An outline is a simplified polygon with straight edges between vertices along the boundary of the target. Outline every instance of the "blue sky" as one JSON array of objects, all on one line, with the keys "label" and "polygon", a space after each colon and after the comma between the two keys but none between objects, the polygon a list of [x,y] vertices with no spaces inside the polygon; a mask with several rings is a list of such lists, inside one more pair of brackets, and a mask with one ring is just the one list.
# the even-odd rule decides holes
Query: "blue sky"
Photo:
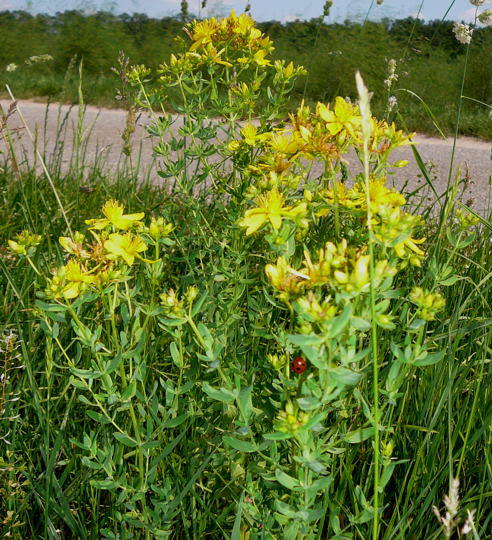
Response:
[{"label": "blue sky", "polygon": [[[370,17],[375,19],[385,16],[399,18],[416,15],[422,4],[421,15],[428,20],[442,18],[449,6],[453,4],[446,19],[472,21],[475,9],[468,0],[441,0],[385,0],[382,6],[376,5],[376,0],[334,0],[330,20],[342,21],[347,18],[355,19],[364,17],[372,3]],[[23,9],[27,7],[32,11],[54,12],[72,8],[111,8],[118,12],[144,12],[151,16],[163,16],[175,14],[179,11],[180,0],[0,0],[0,9]],[[294,18],[311,18],[320,15],[325,0],[251,0],[253,18],[260,20],[277,20],[288,21]],[[241,13],[248,0],[209,0],[204,14],[226,13],[234,8]],[[197,13],[201,0],[188,0],[190,11]]]}]

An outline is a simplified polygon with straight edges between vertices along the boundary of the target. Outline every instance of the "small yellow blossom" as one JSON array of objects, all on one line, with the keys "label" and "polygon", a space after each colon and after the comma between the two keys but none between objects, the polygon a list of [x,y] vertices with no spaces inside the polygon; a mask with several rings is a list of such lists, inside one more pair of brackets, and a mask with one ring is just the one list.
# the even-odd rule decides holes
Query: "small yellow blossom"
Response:
[{"label": "small yellow blossom", "polygon": [[79,258],[88,258],[89,254],[83,245],[85,238],[83,234],[78,231],[74,233],[73,238],[67,237],[59,237],[59,242],[63,249],[69,253],[69,254],[74,255]]},{"label": "small yellow blossom", "polygon": [[[403,206],[406,202],[405,198],[401,193],[396,190],[386,188],[386,178],[378,178],[376,179],[371,179],[369,183],[369,198],[372,212],[378,212],[382,207],[391,208]],[[353,197],[358,203],[358,207],[365,209],[367,204],[367,188],[365,183],[363,183],[354,185],[353,192],[354,196]]]},{"label": "small yellow blossom", "polygon": [[298,406],[290,400],[288,400],[285,407],[285,411],[280,411],[277,416],[274,422],[274,429],[280,432],[287,433],[291,435],[296,435],[299,430],[309,421],[311,416],[308,412],[300,411]]},{"label": "small yellow blossom", "polygon": [[417,314],[420,318],[429,321],[435,320],[436,314],[444,308],[446,302],[443,296],[439,293],[432,293],[423,289],[420,287],[414,287],[409,296],[410,300],[419,307]]},{"label": "small yellow blossom", "polygon": [[107,253],[106,257],[110,260],[116,260],[121,257],[129,266],[133,265],[135,258],[140,258],[139,253],[146,251],[148,247],[141,237],[128,233],[124,235],[114,233],[109,235],[109,238],[104,243],[104,247]]},{"label": "small yellow blossom", "polygon": [[276,264],[268,264],[265,268],[265,272],[272,286],[282,293],[280,298],[287,301],[290,295],[300,293],[303,289],[308,276],[296,271],[289,265],[284,257],[279,257]]},{"label": "small yellow blossom", "polygon": [[40,243],[42,238],[41,235],[31,233],[27,230],[23,230],[22,232],[15,236],[15,240],[8,240],[8,244],[11,251],[18,255],[31,255],[35,247]]},{"label": "small yellow blossom", "polygon": [[307,213],[307,206],[305,202],[300,203],[294,207],[290,206],[284,206],[284,197],[277,189],[273,189],[255,200],[257,207],[246,211],[244,217],[239,221],[239,225],[247,228],[246,235],[252,234],[258,230],[264,225],[269,222],[276,231],[280,228],[284,218],[293,219],[304,217]]},{"label": "small yellow blossom", "polygon": [[94,283],[94,277],[77,261],[71,260],[64,266],[60,267],[54,271],[53,278],[48,282],[48,286],[45,293],[50,297],[56,299],[61,299],[70,300],[77,297],[88,288],[89,285]]},{"label": "small yellow blossom", "polygon": [[114,200],[108,200],[103,206],[102,211],[105,217],[105,218],[85,220],[86,222],[92,229],[101,230],[112,225],[115,229],[122,230],[127,230],[133,227],[138,227],[142,225],[141,221],[145,215],[144,213],[124,214],[124,207]]},{"label": "small yellow blossom", "polygon": [[166,223],[162,217],[156,218],[152,216],[151,222],[148,228],[148,232],[152,238],[156,240],[168,236],[173,230],[175,226],[170,223]]},{"label": "small yellow blossom", "polygon": [[253,59],[257,66],[262,67],[266,66],[270,66],[271,64],[270,60],[269,60],[265,58],[268,53],[269,52],[263,49],[259,49],[254,55]]},{"label": "small yellow blossom", "polygon": [[190,46],[190,51],[194,51],[207,44],[211,43],[214,35],[218,28],[218,23],[216,19],[212,17],[199,22],[198,21],[194,21],[191,32],[188,32],[190,36],[194,43]]},{"label": "small yellow blossom", "polygon": [[349,103],[341,97],[336,97],[335,104],[332,111],[324,104],[318,102],[317,113],[326,124],[326,127],[332,136],[341,135],[343,140],[348,135],[356,139],[356,133],[359,129],[361,125],[361,117],[358,108]]},{"label": "small yellow blossom", "polygon": [[285,131],[280,133],[273,135],[270,142],[272,149],[280,153],[287,154],[295,154],[300,150],[302,146],[294,135]]},{"label": "small yellow blossom", "polygon": [[329,298],[325,298],[321,303],[312,292],[309,292],[307,296],[300,298],[296,301],[296,305],[302,313],[303,317],[309,320],[310,322],[325,323],[334,318],[337,312],[337,308],[330,303]]}]

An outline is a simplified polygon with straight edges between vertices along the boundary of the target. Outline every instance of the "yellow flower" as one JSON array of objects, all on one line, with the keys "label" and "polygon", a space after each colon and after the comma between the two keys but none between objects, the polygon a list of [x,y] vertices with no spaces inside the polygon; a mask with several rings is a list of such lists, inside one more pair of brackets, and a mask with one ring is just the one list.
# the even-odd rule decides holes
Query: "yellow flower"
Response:
[{"label": "yellow flower", "polygon": [[[377,179],[371,179],[369,183],[369,198],[372,212],[376,212],[383,207],[392,208],[403,206],[406,202],[405,198],[401,193],[396,190],[386,188],[386,178],[379,178]],[[359,203],[362,208],[365,208],[367,203],[366,193],[367,191],[365,182],[354,186],[353,190],[355,199],[359,198]]]},{"label": "yellow flower", "polygon": [[[378,121],[374,118],[371,119],[372,131],[371,129],[372,137],[369,149],[372,152],[386,156],[395,148],[407,145],[411,145],[415,144],[411,140],[415,133],[404,134],[402,130],[397,130],[393,122],[391,125],[383,121]],[[400,164],[399,166],[405,166]]]},{"label": "yellow flower", "polygon": [[89,285],[94,283],[94,277],[90,275],[88,271],[77,261],[70,260],[66,265],[55,270],[53,277],[49,282],[46,292],[49,297],[57,299],[62,298],[68,300],[73,299],[77,297],[86,290]]},{"label": "yellow flower", "polygon": [[324,323],[329,321],[336,315],[337,309],[336,307],[330,304],[329,298],[326,298],[320,303],[316,296],[310,291],[307,296],[301,298],[296,301],[297,306],[300,310],[303,316],[311,322]]},{"label": "yellow flower", "polygon": [[417,246],[425,242],[425,238],[417,239],[412,237],[415,228],[422,223],[421,217],[404,212],[399,207],[393,208],[387,208],[383,207],[379,209],[377,221],[374,228],[374,234],[377,241],[381,244],[393,249],[394,253],[402,260],[402,267],[409,263],[415,266],[421,266],[421,260],[426,253]]},{"label": "yellow flower", "polygon": [[243,137],[244,142],[249,146],[255,146],[255,145],[257,141],[258,137],[257,133],[258,129],[255,125],[248,123],[241,129],[241,133]]},{"label": "yellow flower", "polygon": [[121,270],[112,268],[111,265],[110,267],[95,274],[93,284],[97,287],[102,287],[109,284],[122,280],[124,278],[124,274]]},{"label": "yellow flower", "polygon": [[280,153],[287,154],[294,154],[299,151],[303,143],[300,145],[298,139],[291,133],[285,132],[274,134],[270,142],[272,149]]},{"label": "yellow flower", "polygon": [[269,222],[276,231],[281,227],[283,217],[284,218],[294,219],[298,217],[304,217],[307,212],[307,206],[305,202],[300,203],[294,207],[288,206],[284,206],[284,199],[281,193],[277,189],[273,189],[264,195],[258,197],[256,200],[257,207],[246,211],[244,217],[240,220],[239,225],[247,228],[246,234],[249,235],[254,233],[264,225]]},{"label": "yellow flower", "polygon": [[305,276],[298,272],[288,265],[286,259],[283,257],[279,257],[276,264],[268,264],[265,268],[265,272],[272,286],[283,293],[283,298],[287,299],[290,294],[295,294],[300,293],[304,285],[303,279],[307,280],[309,276]]},{"label": "yellow flower", "polygon": [[266,66],[270,66],[271,64],[270,60],[269,60],[265,58],[268,53],[269,52],[263,49],[259,49],[254,55],[253,59],[256,64],[261,67]]},{"label": "yellow flower", "polygon": [[83,243],[85,239],[84,235],[78,231],[74,233],[73,239],[69,237],[59,237],[59,242],[63,249],[69,253],[79,258],[88,258],[89,254],[87,250],[83,248]]},{"label": "yellow flower", "polygon": [[192,31],[188,33],[194,43],[190,46],[190,51],[194,51],[199,48],[209,43],[212,43],[212,39],[214,34],[218,28],[218,24],[216,18],[210,18],[199,22],[195,21],[193,24]]},{"label": "yellow flower", "polygon": [[234,33],[241,35],[248,35],[254,28],[254,22],[252,18],[248,14],[242,13],[238,18],[234,10],[232,10],[229,17],[226,21],[228,20],[233,23],[234,27]]},{"label": "yellow flower", "polygon": [[318,116],[326,123],[326,127],[333,136],[341,134],[343,139],[348,134],[354,138],[356,138],[356,130],[358,130],[361,124],[361,117],[358,108],[349,103],[339,96],[335,101],[335,105],[333,111],[329,109],[326,105],[318,102],[317,111]]},{"label": "yellow flower", "polygon": [[129,266],[133,265],[135,258],[141,258],[138,254],[148,249],[147,246],[141,237],[133,235],[130,233],[123,235],[116,233],[109,235],[108,239],[104,242],[104,247],[107,253],[107,259],[112,260],[116,260],[121,257]]},{"label": "yellow flower", "polygon": [[337,246],[331,242],[327,242],[324,247],[318,251],[318,261],[313,264],[309,251],[305,249],[304,256],[304,266],[300,271],[309,277],[311,286],[327,283],[331,281],[335,271],[339,272],[339,280],[342,280],[342,272],[346,267],[348,262],[347,255],[347,242],[345,238]]},{"label": "yellow flower", "polygon": [[16,240],[8,240],[8,244],[11,251],[18,255],[30,255],[34,252],[34,248],[41,242],[41,235],[31,233],[27,230],[24,230],[16,236]]},{"label": "yellow flower", "polygon": [[208,44],[205,49],[205,51],[202,55],[202,58],[209,58],[212,62],[223,65],[227,67],[232,67],[231,63],[221,59],[221,55],[225,50],[224,48],[218,52],[216,48],[212,44]]},{"label": "yellow flower", "polygon": [[168,236],[173,230],[175,226],[170,223],[166,223],[162,217],[156,218],[152,216],[151,222],[148,228],[148,232],[150,236],[157,240],[163,237]]},{"label": "yellow flower", "polygon": [[101,230],[111,225],[115,228],[121,230],[127,230],[133,227],[142,225],[141,221],[145,214],[141,213],[123,215],[124,207],[114,200],[109,200],[103,206],[102,211],[105,216],[105,218],[87,220],[85,221],[92,229]]},{"label": "yellow flower", "polygon": [[444,308],[446,302],[443,296],[439,293],[432,293],[423,289],[420,287],[414,287],[409,296],[410,300],[419,307],[417,314],[420,318],[429,321],[435,320],[436,314]]}]

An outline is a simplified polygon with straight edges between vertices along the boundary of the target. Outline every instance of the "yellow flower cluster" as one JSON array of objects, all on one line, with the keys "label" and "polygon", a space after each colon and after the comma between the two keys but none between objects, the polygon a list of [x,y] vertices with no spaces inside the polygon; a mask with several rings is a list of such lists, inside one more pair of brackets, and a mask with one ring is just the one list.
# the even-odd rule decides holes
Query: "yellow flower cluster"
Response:
[{"label": "yellow flower cluster", "polygon": [[420,266],[425,252],[417,246],[424,242],[425,238],[416,239],[412,237],[416,228],[423,224],[422,219],[418,216],[406,212],[401,208],[406,202],[405,197],[399,192],[386,186],[386,178],[370,178],[368,189],[365,182],[357,183],[350,189],[340,182],[335,182],[332,188],[319,192],[320,208],[317,213],[319,217],[326,215],[336,206],[352,211],[361,216],[366,214],[368,200],[372,215],[375,238],[381,244],[392,250],[402,260],[401,267],[409,263],[415,266]]},{"label": "yellow flower cluster", "polygon": [[432,293],[423,289],[420,287],[415,287],[411,292],[409,298],[418,308],[417,316],[422,319],[427,321],[431,321],[435,320],[437,313],[443,309],[446,303],[444,297],[439,293]]},{"label": "yellow flower cluster", "polygon": [[[314,112],[302,103],[296,114],[289,115],[289,126],[274,128],[267,132],[260,132],[258,127],[248,123],[241,131],[242,138],[229,144],[229,148],[233,153],[253,147],[261,150],[262,154],[258,162],[248,167],[248,171],[253,175],[260,176],[272,171],[280,175],[290,170],[303,158],[309,160],[320,160],[325,163],[329,170],[333,169],[335,163],[340,162],[341,156],[352,147],[360,154],[363,144],[361,115],[359,107],[338,96],[332,108],[325,104],[318,103]],[[376,166],[386,161],[391,151],[400,146],[411,144],[411,135],[405,135],[391,124],[373,118],[369,148],[372,163]],[[401,161],[392,165],[398,167],[405,166],[407,162]]]},{"label": "yellow flower cluster", "polygon": [[17,255],[31,256],[33,253],[36,246],[40,243],[42,238],[41,235],[33,234],[26,230],[24,230],[15,237],[15,240],[8,240],[8,244],[11,251]]},{"label": "yellow flower cluster", "polygon": [[189,286],[181,299],[177,296],[175,291],[171,289],[161,294],[160,297],[161,305],[165,314],[171,318],[178,319],[182,319],[186,317],[186,310],[191,308],[192,305],[198,294],[198,289],[194,286]]},{"label": "yellow flower cluster", "polygon": [[458,208],[455,213],[457,221],[460,223],[460,228],[464,231],[470,229],[479,224],[479,218],[467,210],[463,210]]},{"label": "yellow flower cluster", "polygon": [[210,44],[223,45],[232,42],[236,45],[238,49],[267,50],[273,50],[270,38],[262,34],[260,30],[255,27],[255,23],[249,14],[243,13],[238,17],[233,9],[229,17],[218,20],[214,17],[201,21],[194,20],[184,29],[192,42],[189,50],[194,51],[199,50]]},{"label": "yellow flower cluster", "polygon": [[253,68],[262,68],[273,66],[276,72],[288,80],[294,76],[303,72],[302,68],[295,68],[292,63],[286,64],[282,61],[273,61],[268,57],[274,50],[271,40],[256,27],[254,21],[248,14],[244,13],[239,16],[233,10],[228,17],[221,19],[212,18],[200,21],[196,20],[185,26],[184,31],[191,43],[178,55],[171,55],[169,65],[161,65],[161,73],[165,76],[171,73],[185,72],[201,66],[221,66],[238,70]]},{"label": "yellow flower cluster", "polygon": [[109,284],[126,279],[128,267],[132,266],[137,258],[147,262],[153,262],[143,258],[141,254],[148,249],[148,240],[157,242],[172,231],[172,225],[165,223],[162,218],[153,218],[148,228],[143,224],[144,213],[125,214],[123,205],[114,200],[109,200],[103,205],[101,218],[85,220],[92,237],[89,241],[85,235],[76,231],[72,237],[60,237],[59,243],[70,257],[66,264],[54,270],[52,278],[48,280],[46,291],[47,296],[54,299],[72,300],[91,288],[99,289]]},{"label": "yellow flower cluster", "polygon": [[274,422],[274,427],[277,432],[288,433],[294,435],[310,420],[311,416],[308,412],[301,411],[296,403],[288,399],[284,411],[279,412]]},{"label": "yellow flower cluster", "polygon": [[[280,257],[275,264],[268,264],[265,269],[266,274],[272,286],[280,292],[279,297],[284,301],[288,302],[291,296],[303,293],[304,291],[318,286],[327,285],[340,292],[351,293],[367,292],[370,286],[369,267],[369,257],[364,250],[349,249],[346,239],[337,244],[328,241],[323,249],[319,249],[317,260],[313,263],[310,252],[305,249],[303,265],[299,271],[289,266],[284,257]],[[376,286],[388,277],[395,276],[396,268],[392,267],[386,259],[376,262],[375,273],[375,282]],[[323,310],[319,306],[313,306],[313,310]]]}]

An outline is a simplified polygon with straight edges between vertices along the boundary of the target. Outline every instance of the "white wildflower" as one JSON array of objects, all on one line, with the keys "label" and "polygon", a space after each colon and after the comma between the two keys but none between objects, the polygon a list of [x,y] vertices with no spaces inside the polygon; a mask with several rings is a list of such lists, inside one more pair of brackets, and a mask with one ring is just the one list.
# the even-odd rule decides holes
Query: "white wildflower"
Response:
[{"label": "white wildflower", "polygon": [[390,110],[397,106],[398,102],[396,96],[392,95],[393,96],[389,96],[388,101],[388,105]]},{"label": "white wildflower", "polygon": [[396,80],[398,80],[398,76],[396,72],[397,63],[395,59],[390,59],[388,62],[388,66],[387,70],[388,72],[388,76],[384,81],[385,86],[389,89]]},{"label": "white wildflower", "polygon": [[453,27],[453,31],[457,40],[463,44],[468,44],[471,42],[473,31],[469,25],[455,22]]},{"label": "white wildflower", "polygon": [[48,54],[43,54],[41,55],[35,55],[28,58],[25,62],[28,65],[32,65],[32,64],[48,62],[53,60],[52,56]]},{"label": "white wildflower", "polygon": [[492,25],[492,10],[488,9],[487,9],[478,15],[478,20],[483,24],[488,26]]},{"label": "white wildflower", "polygon": [[17,68],[18,66],[14,63],[9,63],[5,68],[7,72],[14,72]]},{"label": "white wildflower", "polygon": [[475,509],[471,510],[471,511],[467,509],[467,517],[461,529],[461,533],[462,535],[466,535],[473,531],[475,527],[474,524],[474,518],[476,511]]}]

